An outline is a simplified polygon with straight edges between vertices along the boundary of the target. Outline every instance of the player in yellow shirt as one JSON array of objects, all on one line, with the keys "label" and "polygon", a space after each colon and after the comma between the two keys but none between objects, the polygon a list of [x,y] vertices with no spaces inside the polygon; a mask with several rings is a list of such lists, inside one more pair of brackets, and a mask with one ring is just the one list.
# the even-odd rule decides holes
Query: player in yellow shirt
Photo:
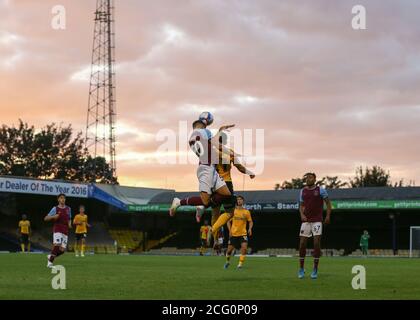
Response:
[{"label": "player in yellow shirt", "polygon": [[26,214],[22,215],[22,220],[19,221],[18,228],[18,233],[20,237],[21,248],[22,252],[25,252],[25,244],[27,247],[27,252],[30,252],[30,241],[31,225],[29,220],[28,220]]},{"label": "player in yellow shirt", "polygon": [[206,248],[208,247],[209,237],[210,232],[211,228],[208,224],[208,223],[207,219],[204,223],[205,224],[201,226],[200,231],[200,236],[201,244],[200,251],[200,255],[203,255]]},{"label": "player in yellow shirt", "polygon": [[[231,172],[232,166],[236,167],[238,171],[249,176],[251,179],[255,179],[255,174],[242,165],[235,157],[235,153],[231,148],[229,156],[224,153],[220,152],[219,155],[219,164],[216,165],[216,170],[219,175],[225,182],[232,195],[234,192],[233,183],[232,181]],[[217,240],[218,231],[227,221],[231,219],[232,215],[228,213],[220,214],[220,206],[212,208],[212,229],[213,235]],[[227,142],[227,133],[222,132],[219,139],[219,149],[223,148]]]},{"label": "player in yellow shirt", "polygon": [[91,226],[88,223],[88,217],[85,213],[85,207],[82,205],[80,205],[79,210],[79,214],[77,214],[74,218],[73,223],[76,227],[75,234],[76,238],[75,253],[76,257],[78,257],[80,252],[81,257],[84,257],[87,233],[88,232],[87,228]]},{"label": "player in yellow shirt", "polygon": [[[242,268],[248,248],[248,236],[252,236],[253,221],[252,220],[250,211],[244,208],[244,196],[237,196],[237,205],[234,211],[233,217],[227,224],[229,231],[229,239],[228,248],[226,254],[226,262],[224,268],[227,269],[230,264],[230,260],[232,252],[237,248],[240,247],[240,253],[239,263],[237,267],[238,269]],[[248,229],[246,228],[248,223]]]}]

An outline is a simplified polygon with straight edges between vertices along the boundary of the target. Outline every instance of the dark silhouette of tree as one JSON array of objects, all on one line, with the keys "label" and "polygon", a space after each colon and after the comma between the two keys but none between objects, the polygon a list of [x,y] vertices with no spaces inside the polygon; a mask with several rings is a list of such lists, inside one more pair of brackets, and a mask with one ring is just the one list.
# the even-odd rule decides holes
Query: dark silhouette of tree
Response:
[{"label": "dark silhouette of tree", "polygon": [[[321,185],[328,189],[335,189],[349,187],[355,188],[360,187],[380,187],[384,186],[393,187],[406,187],[415,186],[415,181],[410,180],[408,184],[404,184],[403,178],[393,184],[391,181],[390,173],[385,171],[384,169],[379,166],[374,166],[371,168],[366,167],[364,170],[361,166],[357,168],[355,177],[348,182],[344,182],[336,176],[326,176],[316,182],[317,185]],[[294,178],[289,181],[285,181],[281,184],[277,183],[274,188],[275,190],[288,189],[302,189],[305,185],[305,180],[302,178]]]},{"label": "dark silhouette of tree", "polygon": [[[329,177],[331,176],[326,176],[316,182],[316,185],[321,185],[328,189],[334,189],[346,187],[348,183],[340,181],[337,176]],[[275,190],[284,189],[300,189],[304,187],[305,185],[305,179],[303,178],[294,178],[290,180],[292,181],[285,181],[280,185],[281,184],[276,184],[275,186]]]},{"label": "dark silhouette of tree", "polygon": [[372,168],[366,167],[364,170],[361,166],[356,169],[356,174],[354,178],[350,180],[350,185],[352,188],[363,187],[385,187],[387,186],[392,187],[390,173],[385,171],[384,169],[379,166],[373,166]]},{"label": "dark silhouette of tree", "polygon": [[318,185],[321,185],[328,189],[336,189],[343,188],[348,186],[348,182],[344,182],[338,179],[338,176],[325,176],[327,177],[323,177],[320,181],[317,182]]},{"label": "dark silhouette of tree", "polygon": [[100,157],[93,159],[85,149],[81,131],[73,137],[73,130],[71,125],[65,126],[59,126],[54,123],[48,125],[40,130],[36,130],[34,126],[30,126],[19,119],[19,125],[16,127],[11,127],[4,125],[0,128],[0,175],[6,175],[21,176],[45,179],[59,179],[86,182],[117,183],[117,181],[112,176],[112,171],[105,159]]},{"label": "dark silhouette of tree", "polygon": [[399,180],[398,182],[394,183],[394,187],[413,187],[415,186],[415,182],[414,180],[410,180],[407,184],[404,183],[404,179]]},{"label": "dark silhouette of tree", "polygon": [[283,189],[300,189],[304,187],[305,186],[305,182],[303,178],[294,178],[290,180],[292,181],[285,181],[281,184],[280,188]]}]

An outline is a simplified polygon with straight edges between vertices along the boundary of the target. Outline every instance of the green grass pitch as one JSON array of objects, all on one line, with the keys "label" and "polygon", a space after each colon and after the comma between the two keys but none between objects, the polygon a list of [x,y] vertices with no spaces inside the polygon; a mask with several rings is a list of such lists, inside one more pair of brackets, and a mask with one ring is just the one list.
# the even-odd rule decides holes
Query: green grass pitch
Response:
[{"label": "green grass pitch", "polygon": [[[297,277],[298,258],[266,258],[248,257],[242,270],[236,270],[237,257],[233,258],[231,266],[227,271],[223,269],[224,257],[196,256],[136,256],[94,255],[79,259],[69,253],[57,259],[56,263],[66,267],[66,290],[52,290],[51,281],[54,276],[46,266],[46,254],[14,254],[0,254],[0,299],[170,299],[204,299],[208,300],[227,299],[372,299],[420,299],[420,259],[388,258],[321,258],[318,280],[311,280],[309,276],[312,265],[312,258],[308,258],[306,264],[306,277],[300,281]],[[350,284],[354,275],[351,271],[354,265],[363,265],[366,269],[366,290],[354,290]]]}]

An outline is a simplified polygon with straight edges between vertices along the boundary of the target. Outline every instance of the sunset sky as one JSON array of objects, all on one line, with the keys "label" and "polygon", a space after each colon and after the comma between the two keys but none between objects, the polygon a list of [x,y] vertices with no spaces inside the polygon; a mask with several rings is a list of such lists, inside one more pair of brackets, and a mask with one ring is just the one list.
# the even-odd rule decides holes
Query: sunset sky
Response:
[{"label": "sunset sky", "polygon": [[[237,189],[272,189],[276,184],[314,170],[319,176],[337,175],[346,182],[358,165],[379,165],[389,170],[394,181],[401,179],[420,181],[420,1],[280,0],[193,0],[115,0],[116,7],[117,113],[117,163],[121,185],[173,188],[177,190],[197,190],[196,164],[161,165],[157,161],[155,152],[161,143],[155,139],[159,129],[178,130],[179,121],[193,122],[201,111],[211,111],[215,117],[214,127],[234,123],[241,129],[265,129],[265,170],[254,180],[246,179],[245,184],[239,174],[235,174]],[[0,124],[15,125],[19,118],[38,127],[54,122],[72,125],[78,131],[85,131],[95,0],[0,0]],[[357,4],[365,5],[367,12],[367,30],[352,30],[352,7]],[[67,18],[66,30],[51,29],[52,7],[58,4],[65,5]]]}]

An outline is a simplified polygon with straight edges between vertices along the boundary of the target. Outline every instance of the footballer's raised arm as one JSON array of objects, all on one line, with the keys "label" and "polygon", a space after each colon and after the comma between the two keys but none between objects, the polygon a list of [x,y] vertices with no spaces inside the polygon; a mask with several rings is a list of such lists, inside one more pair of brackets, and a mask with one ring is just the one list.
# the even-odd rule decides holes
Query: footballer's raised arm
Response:
[{"label": "footballer's raised arm", "polygon": [[249,175],[251,179],[253,179],[255,178],[255,174],[251,171],[246,168],[245,166],[240,163],[238,158],[235,154],[233,150],[232,151],[231,157],[233,158],[233,164],[238,170],[239,171],[244,174]]},{"label": "footballer's raised arm", "polygon": [[222,132],[231,128],[235,126],[234,124],[230,125],[227,125],[220,127],[218,133],[211,138],[212,145],[213,144],[219,144],[219,139],[221,135]]}]

